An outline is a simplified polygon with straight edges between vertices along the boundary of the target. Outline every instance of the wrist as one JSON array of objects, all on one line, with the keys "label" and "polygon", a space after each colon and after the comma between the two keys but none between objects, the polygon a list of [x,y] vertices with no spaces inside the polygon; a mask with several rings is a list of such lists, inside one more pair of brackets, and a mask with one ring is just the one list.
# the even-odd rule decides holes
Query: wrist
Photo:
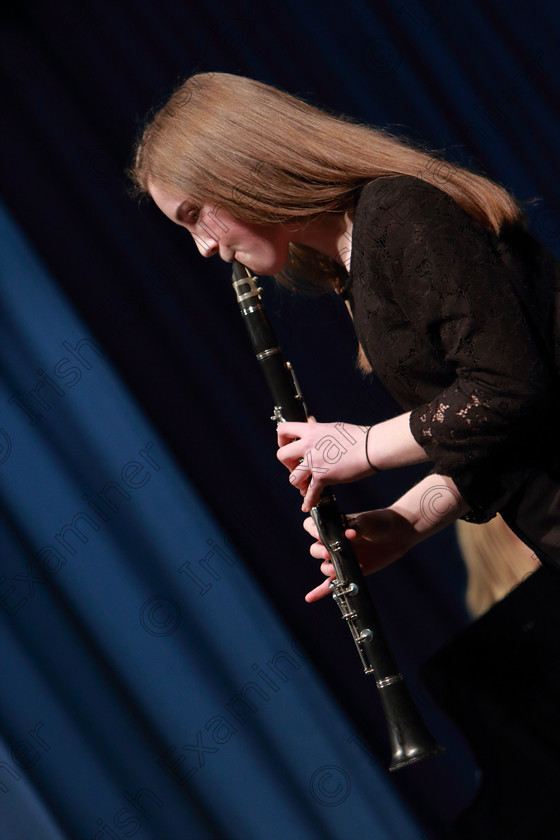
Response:
[{"label": "wrist", "polygon": [[414,522],[412,521],[394,506],[391,506],[387,509],[392,515],[393,540],[395,545],[399,547],[398,552],[400,556],[404,555],[423,539],[420,533],[414,526]]},{"label": "wrist", "polygon": [[367,463],[372,473],[376,473],[380,470],[373,464],[369,449],[369,445],[370,433],[373,427],[374,426],[370,425],[367,430],[365,438],[365,455]]},{"label": "wrist", "polygon": [[380,471],[417,464],[427,461],[428,457],[423,449],[415,440],[410,429],[410,412],[381,422],[369,427],[366,442],[366,455],[368,463],[374,471]]},{"label": "wrist", "polygon": [[468,510],[468,506],[458,491],[453,481],[447,476],[430,474],[421,481],[389,507],[392,511],[406,520],[411,530],[412,545],[434,534],[453,522]]}]

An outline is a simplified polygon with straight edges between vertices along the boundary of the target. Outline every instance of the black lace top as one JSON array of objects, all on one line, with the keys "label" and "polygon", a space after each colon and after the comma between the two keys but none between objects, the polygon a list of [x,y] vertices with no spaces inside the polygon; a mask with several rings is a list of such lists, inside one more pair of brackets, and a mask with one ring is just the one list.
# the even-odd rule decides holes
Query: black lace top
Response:
[{"label": "black lace top", "polygon": [[484,228],[443,191],[415,177],[387,175],[368,183],[358,199],[354,219],[351,272],[346,290],[352,308],[357,336],[376,375],[411,417],[411,431],[441,474],[450,475],[471,508],[470,518],[480,522],[505,509],[535,471],[556,469],[560,479],[560,447],[556,430],[559,414],[560,331],[554,323],[559,316],[560,267],[551,254],[519,225],[507,228],[499,238]]}]

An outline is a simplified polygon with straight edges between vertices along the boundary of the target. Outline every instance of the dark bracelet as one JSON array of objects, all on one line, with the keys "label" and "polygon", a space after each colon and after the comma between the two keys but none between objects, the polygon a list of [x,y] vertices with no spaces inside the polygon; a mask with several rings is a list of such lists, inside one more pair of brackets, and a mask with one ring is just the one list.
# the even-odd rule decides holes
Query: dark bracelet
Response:
[{"label": "dark bracelet", "polygon": [[368,453],[368,442],[369,434],[373,426],[369,426],[366,434],[365,443],[365,451],[366,459],[370,468],[372,469],[374,473],[379,472],[379,469],[374,466],[371,462]]}]

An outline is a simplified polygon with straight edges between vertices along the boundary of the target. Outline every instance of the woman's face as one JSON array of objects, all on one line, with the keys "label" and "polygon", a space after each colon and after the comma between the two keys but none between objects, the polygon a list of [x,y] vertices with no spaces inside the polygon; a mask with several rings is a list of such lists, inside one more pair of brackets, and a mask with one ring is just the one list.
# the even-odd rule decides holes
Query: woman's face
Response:
[{"label": "woman's face", "polygon": [[288,245],[290,240],[287,230],[280,224],[264,225],[239,221],[233,217],[224,208],[216,208],[208,204],[197,206],[195,202],[169,188],[158,185],[150,185],[149,192],[158,208],[172,221],[185,228],[192,236],[200,253],[207,258],[217,253],[226,262],[237,260],[257,274],[273,275],[277,273],[286,265],[288,258]]}]

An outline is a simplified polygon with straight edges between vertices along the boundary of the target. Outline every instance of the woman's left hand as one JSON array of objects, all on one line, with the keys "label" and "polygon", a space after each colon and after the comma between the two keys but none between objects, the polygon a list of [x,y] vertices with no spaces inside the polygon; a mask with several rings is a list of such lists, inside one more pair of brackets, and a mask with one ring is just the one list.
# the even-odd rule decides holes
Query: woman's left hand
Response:
[{"label": "woman's left hand", "polygon": [[276,456],[290,471],[290,482],[299,489],[304,498],[302,510],[307,513],[316,505],[325,486],[333,484],[352,482],[365,477],[373,473],[366,456],[366,439],[368,427],[341,422],[329,423],[310,422],[283,422],[278,425],[278,438],[279,448]]},{"label": "woman's left hand", "polygon": [[[350,540],[357,559],[364,575],[378,571],[403,556],[418,541],[418,535],[408,520],[389,508],[353,514],[347,517],[348,525],[345,531],[346,538]],[[310,603],[330,594],[330,583],[335,575],[328,551],[321,543],[315,522],[310,516],[303,522],[303,527],[316,541],[310,547],[311,556],[322,561],[320,569],[327,579],[307,594],[306,601]]]}]

